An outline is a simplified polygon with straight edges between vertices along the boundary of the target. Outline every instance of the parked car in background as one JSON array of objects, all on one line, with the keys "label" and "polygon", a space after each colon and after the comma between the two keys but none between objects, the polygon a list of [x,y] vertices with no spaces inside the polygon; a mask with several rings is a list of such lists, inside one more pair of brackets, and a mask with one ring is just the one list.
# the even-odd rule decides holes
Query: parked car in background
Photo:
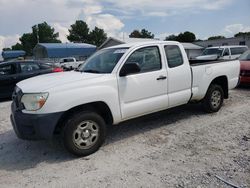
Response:
[{"label": "parked car in background", "polygon": [[195,58],[197,60],[212,60],[210,61],[217,60],[226,60],[235,59],[239,58],[240,55],[244,53],[244,52],[248,50],[248,47],[246,46],[221,46],[217,47],[209,47],[205,49],[201,55]]},{"label": "parked car in background", "polygon": [[56,72],[61,72],[64,70],[61,68],[55,67],[49,64],[43,62],[33,61],[12,61],[8,62],[4,62],[0,64],[0,98],[4,98],[11,97],[12,94],[15,86],[18,82],[28,78],[43,74],[51,73]]},{"label": "parked car in background", "polygon": [[57,133],[62,133],[65,147],[72,153],[81,156],[86,156],[96,151],[104,142],[108,125],[117,124],[133,118],[192,102],[199,102],[203,103],[204,110],[211,113],[219,111],[223,104],[223,100],[229,97],[228,89],[233,89],[237,84],[239,79],[240,65],[239,60],[205,62],[201,64],[194,61],[189,61],[184,48],[180,43],[171,41],[154,41],[150,42],[123,44],[100,50],[87,59],[85,64],[75,71],[66,72],[52,75],[43,75],[23,81],[18,83],[13,95],[12,112],[11,119],[13,127],[18,137],[24,139],[48,139],[52,137]]},{"label": "parked car in background", "polygon": [[240,84],[245,84],[250,85],[250,50],[247,51],[239,57],[240,63]]},{"label": "parked car in background", "polygon": [[64,58],[60,59],[59,63],[60,67],[64,68],[66,70],[71,70],[76,69],[83,63],[85,62],[83,61],[78,61],[73,57],[66,57],[68,58]]}]

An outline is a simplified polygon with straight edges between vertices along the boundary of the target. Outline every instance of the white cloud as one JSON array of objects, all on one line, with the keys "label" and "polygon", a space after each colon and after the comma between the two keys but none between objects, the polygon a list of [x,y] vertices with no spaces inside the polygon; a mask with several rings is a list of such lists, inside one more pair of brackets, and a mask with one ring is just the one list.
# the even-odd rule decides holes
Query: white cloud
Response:
[{"label": "white cloud", "polygon": [[54,23],[53,26],[55,29],[55,31],[59,33],[59,39],[63,42],[68,42],[67,35],[69,34],[68,27],[65,27],[63,26],[59,23]]},{"label": "white cloud", "polygon": [[[179,12],[186,11],[187,9],[191,9],[216,10],[223,8],[228,5],[233,1],[231,0],[180,0],[130,0],[121,1],[113,0],[106,0],[106,1],[111,3],[115,5],[115,6],[123,9],[136,10],[140,10],[146,12],[156,12],[160,11],[160,12],[168,10],[174,10],[178,9]],[[163,14],[162,14],[162,16],[167,16]]]},{"label": "white cloud", "polygon": [[12,47],[10,46],[17,44],[15,43],[19,42],[20,35],[19,37],[19,35],[7,36],[1,36],[0,34],[0,52],[3,48]]},{"label": "white cloud", "polygon": [[0,39],[0,48],[10,46],[9,44],[13,45],[18,39],[18,35],[31,31],[31,26],[45,21],[52,25],[60,35],[60,39],[64,42],[67,41],[66,36],[68,33],[68,28],[75,20],[80,19],[84,20],[89,24],[92,29],[95,26],[102,28],[107,32],[109,36],[119,36],[125,26],[123,20],[128,18],[132,20],[141,16],[145,16],[164,17],[175,14],[181,14],[188,11],[191,12],[207,10],[216,10],[224,8],[232,2],[232,0],[154,0],[127,0],[123,1],[111,0],[51,0],[0,0],[0,24],[1,22],[0,32],[2,36]]},{"label": "white cloud", "polygon": [[150,12],[146,14],[148,15],[146,16],[150,16],[161,17],[165,17],[169,15],[165,12]]},{"label": "white cloud", "polygon": [[102,12],[102,6],[98,5],[87,5],[89,6],[86,6],[82,9],[83,13],[83,14],[88,15],[94,14],[98,14]]},{"label": "white cloud", "polygon": [[124,24],[120,19],[115,16],[111,14],[103,13],[103,7],[99,4],[95,3],[91,3],[86,5],[85,6],[82,10],[83,18],[89,26],[91,30],[92,29],[96,26],[102,29],[104,29],[108,36],[117,35],[117,34],[124,26]]},{"label": "white cloud", "polygon": [[230,37],[239,32],[250,32],[250,26],[246,26],[242,24],[233,24],[229,25],[225,26],[225,27],[222,32],[222,34],[228,36],[226,37]]},{"label": "white cloud", "polygon": [[113,33],[114,32],[120,31],[124,26],[124,24],[119,19],[114,16],[110,14],[101,14],[97,15],[90,15],[86,17],[86,21],[88,25],[92,28],[95,26],[96,26],[103,29],[109,34]]}]

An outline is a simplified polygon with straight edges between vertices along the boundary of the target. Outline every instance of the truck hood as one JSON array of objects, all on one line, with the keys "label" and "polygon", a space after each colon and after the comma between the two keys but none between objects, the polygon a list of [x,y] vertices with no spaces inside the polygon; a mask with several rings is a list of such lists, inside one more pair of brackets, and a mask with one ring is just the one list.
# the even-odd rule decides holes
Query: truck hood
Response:
[{"label": "truck hood", "polygon": [[91,79],[98,78],[96,77],[101,77],[104,75],[100,74],[84,73],[73,71],[69,71],[71,72],[64,72],[47,74],[31,78],[24,80],[18,83],[17,84],[18,87],[22,89],[23,92],[31,93],[38,92],[42,92],[54,87],[77,82],[78,81],[85,81]]},{"label": "truck hood", "polygon": [[200,60],[217,60],[218,59],[218,55],[214,54],[215,55],[204,55],[196,57],[195,59]]}]

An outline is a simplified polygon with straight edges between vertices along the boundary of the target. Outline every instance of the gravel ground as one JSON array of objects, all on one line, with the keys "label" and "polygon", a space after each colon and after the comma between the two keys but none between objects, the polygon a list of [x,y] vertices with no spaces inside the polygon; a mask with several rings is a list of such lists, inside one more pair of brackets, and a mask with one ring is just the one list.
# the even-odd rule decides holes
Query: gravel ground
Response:
[{"label": "gravel ground", "polygon": [[77,158],[67,153],[58,139],[47,141],[25,141],[18,139],[14,133],[9,120],[10,110],[10,102],[0,102],[0,187],[119,187],[212,187],[230,187],[215,177],[217,175],[222,178],[241,187],[250,187],[250,92],[250,88],[241,88],[231,91],[230,99],[226,101],[221,111],[215,114],[206,114],[201,111],[201,106],[193,104],[158,113],[111,127],[106,143],[99,151],[92,155],[84,158]]}]

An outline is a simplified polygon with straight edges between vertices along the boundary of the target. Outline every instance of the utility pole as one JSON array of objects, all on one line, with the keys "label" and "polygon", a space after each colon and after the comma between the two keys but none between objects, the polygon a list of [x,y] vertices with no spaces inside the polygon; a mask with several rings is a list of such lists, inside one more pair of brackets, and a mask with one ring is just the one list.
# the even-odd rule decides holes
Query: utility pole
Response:
[{"label": "utility pole", "polygon": [[37,23],[37,43],[39,43],[39,28]]}]

